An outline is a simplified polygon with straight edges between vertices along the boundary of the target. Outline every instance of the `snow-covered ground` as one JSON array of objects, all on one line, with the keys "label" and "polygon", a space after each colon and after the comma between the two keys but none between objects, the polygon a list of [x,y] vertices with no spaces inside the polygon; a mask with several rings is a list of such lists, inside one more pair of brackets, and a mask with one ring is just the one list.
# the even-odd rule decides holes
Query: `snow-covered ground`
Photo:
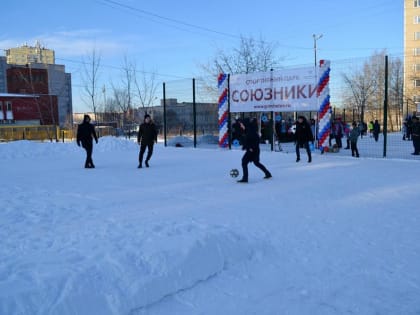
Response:
[{"label": "snow-covered ground", "polygon": [[83,169],[85,152],[73,143],[43,143],[20,141],[0,145],[1,166],[0,255],[0,315],[27,315],[188,314],[259,314],[317,315],[340,314],[420,315],[420,162],[415,160],[373,159],[362,157],[358,159],[342,154],[314,154],[313,162],[308,165],[304,151],[301,162],[296,163],[294,153],[262,152],[261,160],[273,174],[273,179],[264,180],[261,172],[250,164],[250,184],[239,184],[228,175],[231,168],[240,168],[241,150],[179,148],[156,145],[150,168],[137,169],[138,145],[129,141],[104,136],[94,148],[93,156],[97,169]]}]

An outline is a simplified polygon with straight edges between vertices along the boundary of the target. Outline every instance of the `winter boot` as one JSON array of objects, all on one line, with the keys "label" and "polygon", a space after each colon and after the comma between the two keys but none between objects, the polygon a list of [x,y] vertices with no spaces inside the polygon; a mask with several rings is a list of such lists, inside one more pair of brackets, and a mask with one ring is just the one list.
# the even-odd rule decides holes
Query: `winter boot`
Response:
[{"label": "winter boot", "polygon": [[272,176],[270,172],[269,172],[265,174],[264,179],[268,179],[273,177]]}]

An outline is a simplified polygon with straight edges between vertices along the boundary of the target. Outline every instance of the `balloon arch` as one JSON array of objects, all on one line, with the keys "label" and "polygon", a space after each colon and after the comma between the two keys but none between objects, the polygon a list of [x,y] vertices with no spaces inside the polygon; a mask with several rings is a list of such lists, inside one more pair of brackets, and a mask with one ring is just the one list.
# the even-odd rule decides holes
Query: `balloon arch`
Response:
[{"label": "balloon arch", "polygon": [[[317,145],[320,150],[323,151],[325,143],[329,136],[330,131],[331,109],[329,88],[330,70],[330,62],[325,60],[320,60],[318,68],[315,71],[315,80],[312,78],[316,83],[315,89],[312,90],[309,85],[309,90],[306,95],[311,95],[315,98],[317,115],[317,137],[318,141]],[[232,96],[229,92],[230,84],[230,75],[222,73],[218,77],[218,89],[219,93],[218,106],[218,110],[219,142],[219,146],[223,148],[229,147],[229,129],[231,108],[230,103]],[[249,92],[243,90],[246,101],[249,97],[255,103],[266,100],[263,91],[266,90],[270,91],[270,89],[256,89]],[[305,84],[291,88],[283,94],[292,93],[304,96],[303,87]],[[273,78],[263,79],[249,80],[254,82],[273,84]],[[263,106],[258,106],[259,111],[271,111],[273,106],[268,103]],[[280,76],[280,80],[287,80],[289,77],[291,81],[294,76]],[[235,102],[240,97],[237,92]],[[248,109],[248,112],[253,111]]]}]

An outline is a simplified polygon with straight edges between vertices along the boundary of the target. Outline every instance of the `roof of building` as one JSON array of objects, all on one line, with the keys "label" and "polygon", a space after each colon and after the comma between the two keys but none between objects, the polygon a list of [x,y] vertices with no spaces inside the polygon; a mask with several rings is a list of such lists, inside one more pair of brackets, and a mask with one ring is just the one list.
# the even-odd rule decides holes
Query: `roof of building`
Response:
[{"label": "roof of building", "polygon": [[0,93],[0,97],[18,97],[23,98],[25,97],[30,98],[39,97],[39,95],[31,94],[25,94],[9,93]]}]

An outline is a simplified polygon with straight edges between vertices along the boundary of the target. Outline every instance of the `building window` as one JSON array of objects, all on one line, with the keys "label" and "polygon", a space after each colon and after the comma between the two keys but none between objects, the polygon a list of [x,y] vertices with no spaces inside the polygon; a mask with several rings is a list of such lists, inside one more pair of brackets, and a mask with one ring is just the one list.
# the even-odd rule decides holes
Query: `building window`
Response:
[{"label": "building window", "polygon": [[415,32],[414,34],[414,38],[415,40],[419,40],[420,38],[420,32]]},{"label": "building window", "polygon": [[415,72],[420,72],[420,64],[414,64],[413,67]]},{"label": "building window", "polygon": [[414,16],[414,24],[419,24],[420,22],[420,16]]},{"label": "building window", "polygon": [[414,56],[420,56],[420,48],[414,48],[414,53],[413,51]]},{"label": "building window", "polygon": [[420,87],[420,79],[416,79],[415,81],[414,79],[414,86],[416,87]]},{"label": "building window", "polygon": [[12,102],[8,101],[6,103],[7,110],[6,108],[7,111],[12,111]]},{"label": "building window", "polygon": [[420,0],[414,0],[414,7],[419,7],[420,5]]},{"label": "building window", "polygon": [[419,95],[415,95],[414,97],[413,95],[413,100],[415,103],[420,102],[420,96]]}]

